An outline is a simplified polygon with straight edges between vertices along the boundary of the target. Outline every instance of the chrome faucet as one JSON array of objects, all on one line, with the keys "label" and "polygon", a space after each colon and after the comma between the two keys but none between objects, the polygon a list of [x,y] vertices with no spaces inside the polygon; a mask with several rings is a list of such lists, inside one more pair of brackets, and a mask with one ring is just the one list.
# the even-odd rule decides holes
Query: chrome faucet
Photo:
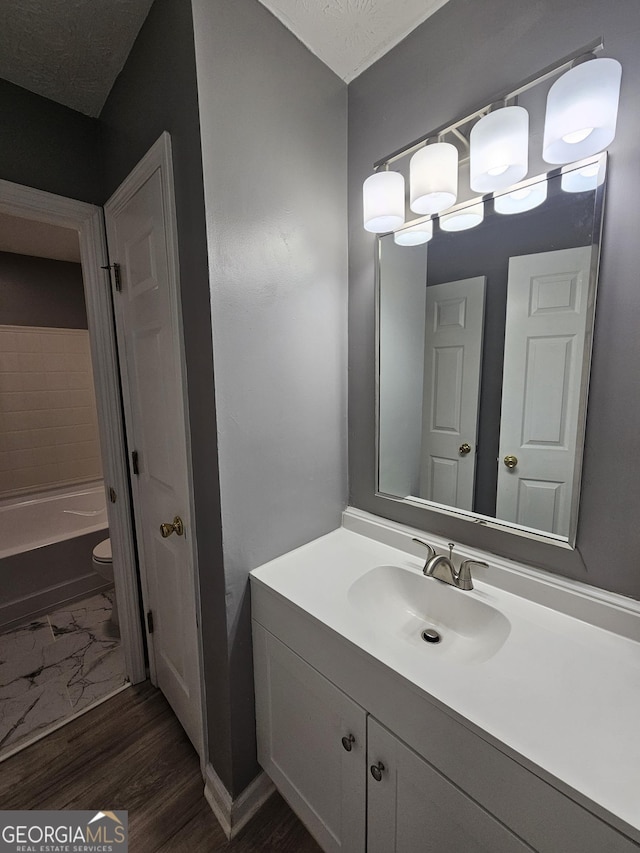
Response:
[{"label": "chrome faucet", "polygon": [[487,563],[474,560],[464,560],[457,570],[452,560],[452,553],[455,543],[448,543],[449,549],[449,555],[436,555],[435,550],[429,545],[421,540],[412,539],[428,548],[428,556],[423,570],[424,576],[433,577],[438,580],[466,591],[473,589],[470,567],[474,565],[488,567]]}]

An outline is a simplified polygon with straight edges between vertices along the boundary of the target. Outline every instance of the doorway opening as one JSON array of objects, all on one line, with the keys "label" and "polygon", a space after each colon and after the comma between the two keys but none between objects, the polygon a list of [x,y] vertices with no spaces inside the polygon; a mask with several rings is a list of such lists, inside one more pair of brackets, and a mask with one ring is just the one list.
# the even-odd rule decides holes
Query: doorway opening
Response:
[{"label": "doorway opening", "polygon": [[78,234],[73,230],[4,214],[0,216],[0,278],[3,294],[0,310],[0,679],[0,757],[123,686],[125,678],[112,569],[87,318]]},{"label": "doorway opening", "polygon": [[[38,287],[0,319],[16,321],[0,323],[2,338],[1,407],[2,473],[0,480],[0,521],[3,555],[0,571],[9,572],[4,585],[6,601],[0,601],[0,665],[3,701],[0,710],[0,758],[117,690],[145,679],[144,636],[140,623],[137,573],[125,453],[110,290],[100,267],[107,263],[101,208],[0,181],[0,214],[6,226],[2,236],[12,235],[8,260],[21,269],[23,280],[38,268],[42,299],[35,299]],[[54,260],[27,254],[29,244],[41,255],[63,254]],[[55,276],[62,280],[63,298],[55,299]],[[5,313],[10,310],[8,300],[2,300]]]},{"label": "doorway opening", "polygon": [[[204,764],[205,746],[201,641],[196,579],[196,546],[181,308],[170,135],[164,133],[102,208],[0,180],[0,213],[75,231],[78,240],[86,307],[86,321],[92,363],[108,530],[125,675],[133,685],[149,678],[164,693]],[[113,256],[109,260],[106,242],[107,231]],[[109,555],[93,553],[97,563]],[[148,649],[149,673],[146,669],[145,641]],[[84,508],[73,512],[92,513],[97,510]]]}]

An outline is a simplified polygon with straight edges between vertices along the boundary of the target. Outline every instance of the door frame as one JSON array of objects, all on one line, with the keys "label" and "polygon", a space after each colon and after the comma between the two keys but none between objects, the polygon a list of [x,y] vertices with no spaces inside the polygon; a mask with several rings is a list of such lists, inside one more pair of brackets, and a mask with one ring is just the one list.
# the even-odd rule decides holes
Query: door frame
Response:
[{"label": "door frame", "polygon": [[0,213],[72,229],[78,233],[94,379],[105,490],[113,488],[117,496],[116,503],[107,502],[107,514],[112,547],[114,575],[118,590],[119,619],[126,675],[133,684],[146,680],[143,629],[141,625],[136,553],[123,421],[109,270],[104,268],[108,263],[103,211],[100,207],[0,179]]}]

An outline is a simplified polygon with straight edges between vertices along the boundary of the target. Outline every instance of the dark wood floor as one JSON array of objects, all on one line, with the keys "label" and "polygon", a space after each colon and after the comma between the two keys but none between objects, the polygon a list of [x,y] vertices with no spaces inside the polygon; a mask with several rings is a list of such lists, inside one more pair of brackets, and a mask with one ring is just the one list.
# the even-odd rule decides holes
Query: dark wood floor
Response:
[{"label": "dark wood floor", "polygon": [[280,796],[276,793],[232,842],[228,842],[204,797],[197,756],[163,696],[149,682],[128,689],[0,764],[0,809],[38,809],[127,810],[129,817],[129,850],[133,853],[209,853],[214,850],[235,853],[265,853],[279,851],[286,853],[319,853],[320,849]]}]

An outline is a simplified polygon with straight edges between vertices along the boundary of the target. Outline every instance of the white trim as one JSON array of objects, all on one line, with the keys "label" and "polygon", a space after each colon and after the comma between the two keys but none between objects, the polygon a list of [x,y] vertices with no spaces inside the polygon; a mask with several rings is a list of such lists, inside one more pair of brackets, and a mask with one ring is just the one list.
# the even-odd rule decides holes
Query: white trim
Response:
[{"label": "white trim", "polygon": [[107,498],[107,509],[112,547],[114,576],[126,671],[133,683],[138,683],[146,679],[136,564],[137,559],[133,535],[133,520],[120,396],[116,343],[112,319],[113,314],[109,271],[101,269],[100,258],[108,263],[102,209],[96,209],[87,226],[80,233],[80,246],[87,305],[87,312],[96,388],[96,401],[101,427],[100,434],[106,490],[112,485],[118,497],[114,505]]},{"label": "white trim", "polygon": [[107,263],[107,256],[102,209],[93,205],[0,180],[0,212],[76,230],[79,235],[81,258],[94,377],[105,488],[113,487],[118,497],[115,504],[107,503],[107,512],[113,551],[113,563],[126,674],[133,684],[146,679],[142,630],[140,624],[135,551],[120,402],[115,336],[113,327],[109,276],[100,267]]},{"label": "white trim", "polygon": [[228,840],[232,840],[256,813],[275,791],[275,786],[269,777],[262,771],[234,801],[209,762],[205,769],[205,779],[204,796],[221,826]]},{"label": "white trim", "polygon": [[[478,580],[624,637],[640,642],[640,601],[633,599],[574,580],[557,576],[543,570],[460,544],[455,551],[459,559],[473,559],[488,562],[489,568],[473,568],[473,574]],[[442,553],[448,553],[447,541],[440,536],[385,519],[353,507],[348,507],[343,513],[343,528],[420,557],[425,557],[425,548],[410,541],[414,537],[425,539]]]}]

